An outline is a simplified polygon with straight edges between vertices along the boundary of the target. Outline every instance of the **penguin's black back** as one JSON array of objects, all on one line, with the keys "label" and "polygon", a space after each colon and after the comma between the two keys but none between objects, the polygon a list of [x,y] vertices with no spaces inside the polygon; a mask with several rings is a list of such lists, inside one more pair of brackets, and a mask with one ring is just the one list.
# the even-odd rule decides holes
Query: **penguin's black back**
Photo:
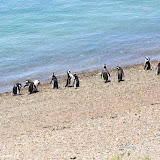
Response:
[{"label": "penguin's black back", "polygon": [[118,74],[118,80],[122,80],[122,73],[120,71]]},{"label": "penguin's black back", "polygon": [[13,87],[13,93],[14,95],[17,94],[17,90],[18,88],[15,84]]},{"label": "penguin's black back", "polygon": [[67,87],[71,82],[71,80],[70,75],[67,79],[65,87]]},{"label": "penguin's black back", "polygon": [[118,80],[120,80],[121,81],[123,77],[123,69],[121,68],[119,68],[118,73]]},{"label": "penguin's black back", "polygon": [[34,89],[34,83],[32,81],[29,85],[28,91],[30,94],[33,93]]},{"label": "penguin's black back", "polygon": [[79,79],[76,79],[76,87],[79,87]]},{"label": "penguin's black back", "polygon": [[151,68],[150,62],[148,61],[146,62],[147,66],[147,70],[150,70]]},{"label": "penguin's black back", "polygon": [[108,73],[107,72],[103,72],[102,74],[105,81],[105,84],[108,80]]},{"label": "penguin's black back", "polygon": [[58,81],[56,77],[53,77],[54,84],[54,88],[57,88],[58,90]]},{"label": "penguin's black back", "polygon": [[77,75],[75,73],[74,77],[75,77],[74,83],[76,83],[76,87],[79,87],[79,80]]},{"label": "penguin's black back", "polygon": [[149,70],[151,69],[151,66],[150,61],[147,61],[145,64],[145,65],[144,69]]},{"label": "penguin's black back", "polygon": [[157,75],[159,75],[160,73],[160,63],[158,63],[157,68]]}]

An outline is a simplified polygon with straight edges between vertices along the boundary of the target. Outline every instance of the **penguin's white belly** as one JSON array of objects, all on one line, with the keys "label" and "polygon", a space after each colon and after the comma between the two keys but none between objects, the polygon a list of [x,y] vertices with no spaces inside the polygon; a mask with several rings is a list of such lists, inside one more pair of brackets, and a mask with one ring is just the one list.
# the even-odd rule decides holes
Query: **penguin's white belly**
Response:
[{"label": "penguin's white belly", "polygon": [[34,80],[33,82],[35,86],[34,89],[34,91],[38,91],[38,86],[40,82],[39,80]]}]

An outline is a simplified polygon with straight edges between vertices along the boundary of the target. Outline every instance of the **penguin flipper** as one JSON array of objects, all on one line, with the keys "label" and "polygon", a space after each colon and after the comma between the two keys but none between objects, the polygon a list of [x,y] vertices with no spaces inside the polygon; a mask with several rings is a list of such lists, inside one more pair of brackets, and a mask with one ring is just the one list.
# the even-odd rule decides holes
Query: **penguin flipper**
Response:
[{"label": "penguin flipper", "polygon": [[28,90],[28,91],[30,94],[33,93],[34,89],[34,85],[32,84],[30,84]]},{"label": "penguin flipper", "polygon": [[108,73],[107,72],[103,72],[103,78],[105,82],[106,84],[108,80]]}]

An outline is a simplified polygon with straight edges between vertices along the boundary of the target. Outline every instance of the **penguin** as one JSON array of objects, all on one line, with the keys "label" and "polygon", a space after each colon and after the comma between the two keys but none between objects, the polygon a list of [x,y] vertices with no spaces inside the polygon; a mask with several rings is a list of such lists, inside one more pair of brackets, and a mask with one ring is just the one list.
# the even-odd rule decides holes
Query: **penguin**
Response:
[{"label": "penguin", "polygon": [[74,84],[73,84],[75,89],[77,89],[79,86],[79,80],[77,75],[75,73],[74,76]]},{"label": "penguin", "polygon": [[31,81],[30,80],[26,80],[26,85],[25,83],[24,87],[24,89],[27,85],[28,87]]},{"label": "penguin", "polygon": [[160,73],[160,61],[157,65],[156,70],[156,75],[159,75]]},{"label": "penguin", "polygon": [[72,87],[74,82],[75,77],[73,75],[69,69],[67,72],[67,79],[65,87],[69,86],[72,82]]},{"label": "penguin", "polygon": [[38,85],[39,87],[40,81],[38,80],[34,80],[33,82],[29,80],[26,80],[26,83],[24,87],[29,86],[28,90],[29,94],[37,92],[39,92],[38,89]]},{"label": "penguin", "polygon": [[35,82],[29,82],[29,84],[28,93],[31,94],[36,92],[36,87],[34,83]]},{"label": "penguin", "polygon": [[118,73],[117,71],[118,78],[118,82],[123,81],[122,78],[124,77],[124,73],[122,68],[118,66],[117,67]]},{"label": "penguin", "polygon": [[70,78],[68,71],[67,73],[67,79],[65,87],[67,87],[71,82],[71,76]]},{"label": "penguin", "polygon": [[52,78],[52,79],[50,83],[51,84],[51,88],[56,89],[58,89],[58,81],[55,75],[54,76],[54,72]]},{"label": "penguin", "polygon": [[106,67],[106,64],[104,64],[104,68],[101,73],[101,79],[103,77],[105,83],[110,82],[108,79],[109,76],[110,78],[110,73],[108,71]]},{"label": "penguin", "polygon": [[15,95],[19,95],[20,93],[20,92],[22,85],[20,83],[16,83],[13,87],[13,97]]},{"label": "penguin", "polygon": [[35,86],[36,87],[35,92],[39,92],[38,87],[40,85],[40,81],[38,80],[34,80],[33,82]]},{"label": "penguin", "polygon": [[147,70],[151,70],[150,58],[148,57],[145,58],[144,67],[145,72]]}]

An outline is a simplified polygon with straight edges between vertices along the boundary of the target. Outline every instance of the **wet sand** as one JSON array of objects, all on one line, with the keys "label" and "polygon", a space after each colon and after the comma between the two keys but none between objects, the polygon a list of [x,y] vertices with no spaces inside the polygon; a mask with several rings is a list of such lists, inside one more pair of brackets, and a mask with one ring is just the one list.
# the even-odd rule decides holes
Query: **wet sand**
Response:
[{"label": "wet sand", "polygon": [[88,75],[83,73],[80,77],[80,89],[75,89],[72,87],[65,88],[65,81],[61,80],[59,86],[61,87],[57,90],[52,90],[49,84],[44,84],[40,86],[40,92],[34,94],[28,95],[26,88],[20,92],[23,95],[14,96],[10,93],[0,94],[0,159],[48,159],[67,160],[72,159],[105,160],[117,152],[122,159],[132,159],[146,156],[156,160],[160,159],[160,95],[159,91],[160,87],[160,76],[155,75],[155,69],[157,62],[152,62],[152,70],[144,72],[142,64],[138,65],[125,67],[124,70],[125,77],[123,82],[117,83],[116,70],[110,70],[111,78],[109,83],[104,83],[100,76],[99,71],[90,72]]}]

